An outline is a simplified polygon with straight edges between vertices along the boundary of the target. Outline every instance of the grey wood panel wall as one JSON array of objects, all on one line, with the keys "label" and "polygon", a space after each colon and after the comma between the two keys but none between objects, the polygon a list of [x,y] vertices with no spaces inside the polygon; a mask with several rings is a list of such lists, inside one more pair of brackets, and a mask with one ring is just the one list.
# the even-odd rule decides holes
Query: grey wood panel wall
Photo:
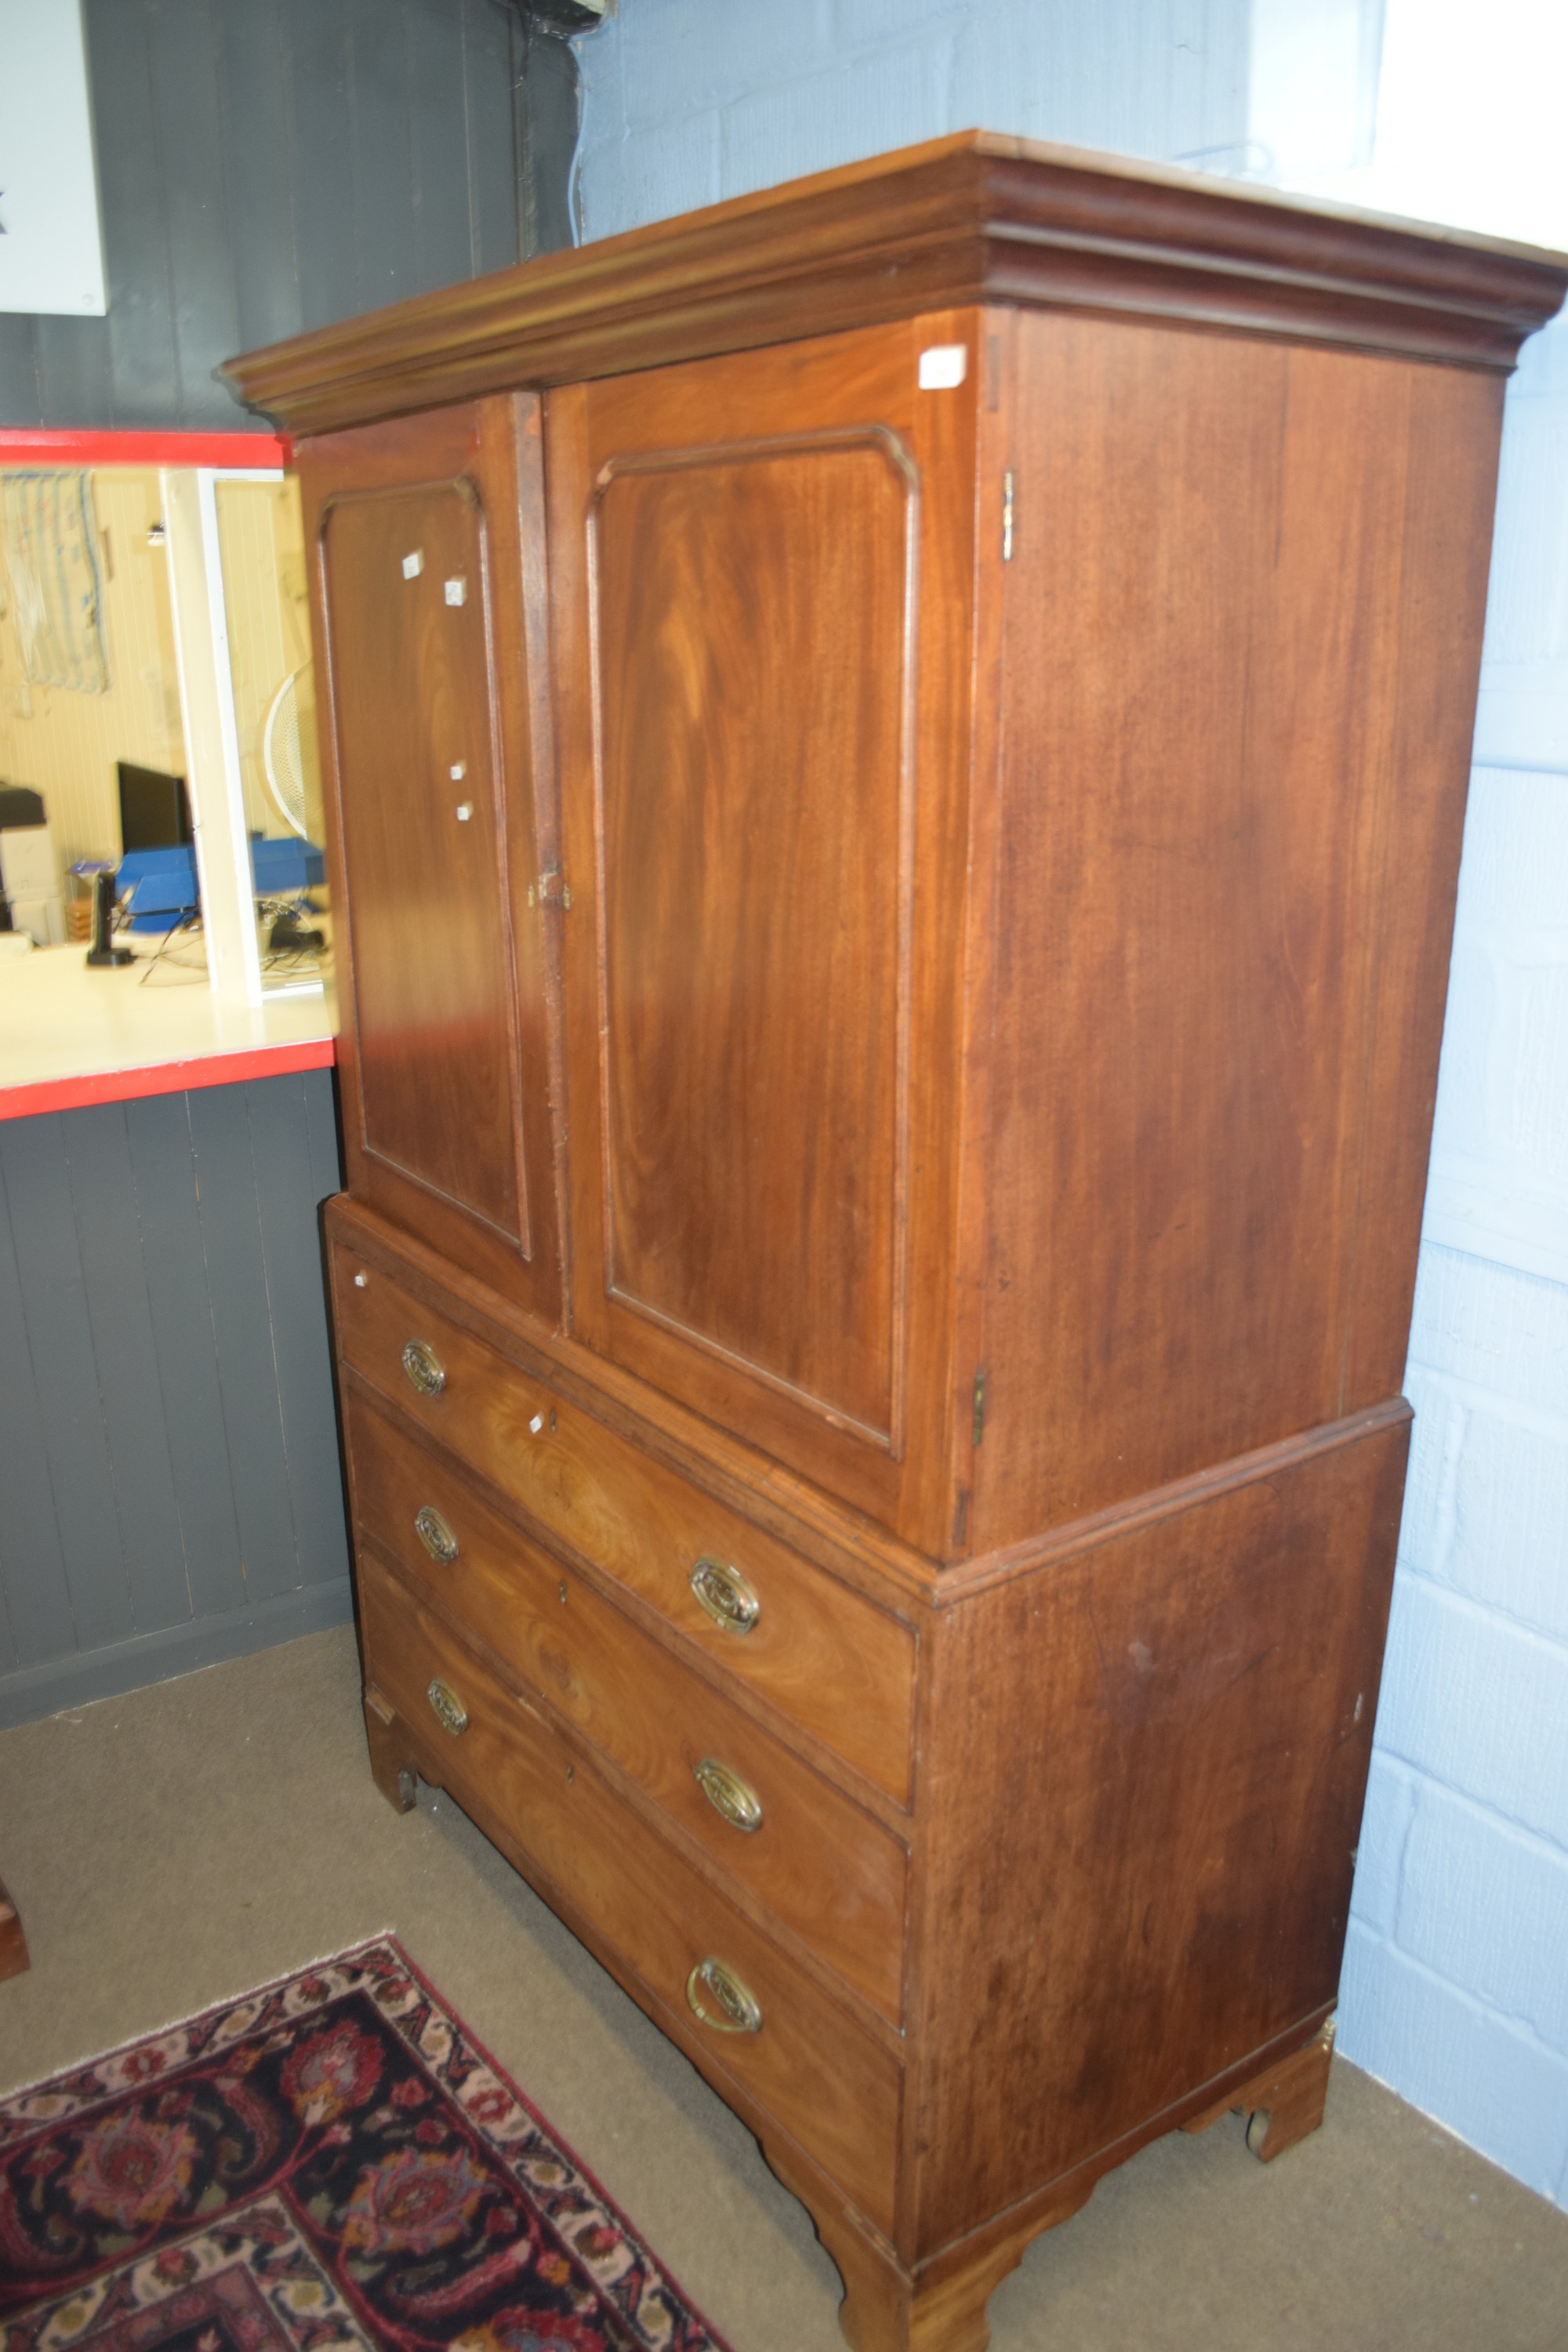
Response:
[{"label": "grey wood panel wall", "polygon": [[316,1205],[342,1183],[331,1073],[315,1071],[0,1123],[0,1727],[347,1620],[352,1600]]},{"label": "grey wood panel wall", "polygon": [[225,357],[570,242],[569,187],[577,126],[576,66],[571,48],[510,0],[84,0],[110,306],[105,319],[0,314],[0,425],[263,430],[264,420],[238,408],[212,373]]}]

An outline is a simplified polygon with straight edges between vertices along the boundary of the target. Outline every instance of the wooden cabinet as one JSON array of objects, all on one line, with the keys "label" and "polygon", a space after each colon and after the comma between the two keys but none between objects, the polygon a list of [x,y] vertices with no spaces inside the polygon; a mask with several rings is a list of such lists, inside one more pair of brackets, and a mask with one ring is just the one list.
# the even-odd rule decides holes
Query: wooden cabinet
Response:
[{"label": "wooden cabinet", "polygon": [[859,2352],[979,2352],[990,2287],[1137,2146],[1237,2104],[1271,2111],[1270,2155],[1320,2116],[1401,1500],[1409,1416],[1400,1391],[1437,1058],[1506,369],[1568,284],[1557,259],[970,135],[539,262],[235,362],[236,383],[295,433],[312,537],[344,974],[348,1192],[329,1220],[374,1768],[395,1802],[414,1770],[446,1784],[747,2120],[838,2263]]}]

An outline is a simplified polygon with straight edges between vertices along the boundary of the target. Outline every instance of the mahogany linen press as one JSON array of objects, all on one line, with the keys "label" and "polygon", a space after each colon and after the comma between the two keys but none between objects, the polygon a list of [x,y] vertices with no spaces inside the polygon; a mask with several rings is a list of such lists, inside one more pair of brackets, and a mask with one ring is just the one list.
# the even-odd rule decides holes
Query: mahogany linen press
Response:
[{"label": "mahogany linen press", "polygon": [[1507,370],[1568,286],[1563,260],[1094,156],[965,133],[452,288],[232,362],[232,383],[295,436],[310,551],[339,981],[346,1192],[327,1213],[371,1756],[389,1799],[443,1784],[752,2127],[843,2273],[843,2331],[862,2352],[980,2352],[987,2295],[1029,2242],[1150,2137],[1237,2106],[1268,2114],[1268,2155],[1318,2121],[1368,1763],[1411,1415],[1400,1394],[1437,1066]]}]

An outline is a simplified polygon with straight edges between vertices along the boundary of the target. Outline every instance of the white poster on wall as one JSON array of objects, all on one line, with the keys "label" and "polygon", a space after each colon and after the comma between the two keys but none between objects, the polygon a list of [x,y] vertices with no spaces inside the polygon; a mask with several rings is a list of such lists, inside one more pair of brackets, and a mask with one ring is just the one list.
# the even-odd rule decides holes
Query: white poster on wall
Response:
[{"label": "white poster on wall", "polygon": [[0,0],[0,310],[102,316],[107,308],[98,194],[80,0]]}]

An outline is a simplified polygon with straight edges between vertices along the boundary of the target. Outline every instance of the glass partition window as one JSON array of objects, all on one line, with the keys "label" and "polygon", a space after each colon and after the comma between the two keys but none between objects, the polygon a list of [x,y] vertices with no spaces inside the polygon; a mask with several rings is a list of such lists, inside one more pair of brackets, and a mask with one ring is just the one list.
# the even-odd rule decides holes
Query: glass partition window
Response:
[{"label": "glass partition window", "polygon": [[13,923],[44,947],[85,935],[95,867],[113,875],[118,943],[132,950],[148,984],[208,984],[240,1001],[331,984],[331,926],[322,861],[323,833],[302,523],[297,484],[278,471],[62,461],[0,446],[0,929]]},{"label": "glass partition window", "polygon": [[[37,829],[19,821],[35,812],[16,800],[5,812],[6,896],[13,922],[44,946],[65,939],[75,902],[79,929],[86,916],[86,889],[70,869],[83,863],[120,864],[121,854],[120,767],[181,779],[187,772],[158,471],[148,467],[60,468],[0,456],[0,512],[5,527],[0,562],[0,782],[38,802]],[[26,843],[27,891],[13,889],[20,856],[10,835],[39,834]]]},{"label": "glass partition window", "polygon": [[322,863],[323,829],[303,533],[297,484],[290,478],[223,478],[215,479],[214,499],[236,754],[247,834],[252,842],[259,919],[258,947],[263,991],[321,983],[331,963],[331,920]]}]

